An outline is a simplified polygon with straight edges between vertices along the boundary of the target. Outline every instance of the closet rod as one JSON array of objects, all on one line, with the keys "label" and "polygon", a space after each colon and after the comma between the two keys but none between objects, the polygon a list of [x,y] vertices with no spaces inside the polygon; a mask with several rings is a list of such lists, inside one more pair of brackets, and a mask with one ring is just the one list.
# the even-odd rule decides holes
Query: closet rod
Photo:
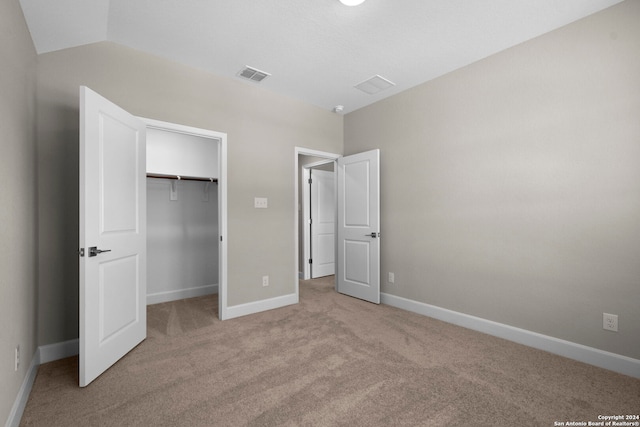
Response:
[{"label": "closet rod", "polygon": [[154,174],[147,173],[146,176],[149,178],[172,179],[193,181],[214,182],[218,182],[218,179],[214,178],[193,177],[187,176],[170,175]]}]

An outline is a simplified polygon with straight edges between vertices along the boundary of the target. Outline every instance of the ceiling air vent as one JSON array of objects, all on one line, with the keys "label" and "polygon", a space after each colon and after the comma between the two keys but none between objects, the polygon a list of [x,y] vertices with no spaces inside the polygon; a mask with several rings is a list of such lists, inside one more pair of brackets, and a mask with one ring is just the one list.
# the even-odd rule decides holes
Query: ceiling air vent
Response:
[{"label": "ceiling air vent", "polygon": [[379,75],[376,75],[354,86],[356,88],[368,94],[372,95],[378,93],[391,87],[396,84],[387,79]]},{"label": "ceiling air vent", "polygon": [[271,74],[259,70],[249,66],[245,66],[237,75],[246,79],[251,80],[255,82],[260,82],[267,77],[271,75]]}]

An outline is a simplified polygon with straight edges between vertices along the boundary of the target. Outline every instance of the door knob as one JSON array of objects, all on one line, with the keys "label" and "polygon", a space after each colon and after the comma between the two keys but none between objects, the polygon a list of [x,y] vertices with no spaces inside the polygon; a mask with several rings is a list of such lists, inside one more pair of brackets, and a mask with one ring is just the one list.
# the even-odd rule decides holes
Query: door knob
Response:
[{"label": "door knob", "polygon": [[373,232],[372,233],[365,235],[365,236],[374,238],[379,237],[379,233]]},{"label": "door knob", "polygon": [[99,249],[96,247],[89,247],[89,257],[93,257],[98,255],[98,254],[106,252],[110,252],[112,250],[103,250]]}]

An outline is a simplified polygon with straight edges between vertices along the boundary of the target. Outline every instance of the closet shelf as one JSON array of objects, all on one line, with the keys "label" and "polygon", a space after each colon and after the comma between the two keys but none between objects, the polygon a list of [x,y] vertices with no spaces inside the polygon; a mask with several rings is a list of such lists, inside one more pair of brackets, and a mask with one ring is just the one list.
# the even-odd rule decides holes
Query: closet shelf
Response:
[{"label": "closet shelf", "polygon": [[178,175],[158,174],[148,173],[145,175],[149,178],[171,179],[178,180],[193,181],[214,182],[218,182],[218,178],[208,178],[204,177],[184,176]]}]

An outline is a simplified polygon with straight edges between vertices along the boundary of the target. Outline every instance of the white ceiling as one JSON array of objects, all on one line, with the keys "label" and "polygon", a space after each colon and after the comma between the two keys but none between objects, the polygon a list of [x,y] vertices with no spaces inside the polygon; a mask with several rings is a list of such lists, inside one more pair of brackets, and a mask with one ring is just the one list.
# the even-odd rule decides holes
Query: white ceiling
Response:
[{"label": "white ceiling", "polygon": [[[565,25],[615,4],[622,0],[368,0],[359,7],[347,7],[335,0],[20,0],[37,52],[41,53],[108,40],[235,79],[245,64],[272,74],[260,83],[249,82],[330,110],[341,103],[347,113]],[[378,74],[397,85],[373,96],[365,93],[353,86]]]}]

